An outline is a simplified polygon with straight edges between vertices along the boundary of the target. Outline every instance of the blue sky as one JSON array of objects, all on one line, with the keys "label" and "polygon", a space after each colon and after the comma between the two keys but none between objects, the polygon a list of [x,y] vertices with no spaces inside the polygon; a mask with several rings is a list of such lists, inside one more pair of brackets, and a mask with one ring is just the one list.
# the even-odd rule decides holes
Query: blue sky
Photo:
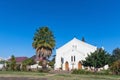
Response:
[{"label": "blue sky", "polygon": [[99,47],[104,46],[104,47],[107,51],[111,53],[113,49],[117,48],[115,47],[120,47],[120,1],[118,0],[0,0],[0,57],[8,57],[12,55],[13,54],[16,56],[26,56],[30,57],[35,54],[35,50],[32,47],[33,37],[35,32],[38,27],[43,26],[48,26],[54,33],[54,34],[56,41],[56,47],[58,48],[67,42],[71,40],[75,36],[79,39],[81,39],[84,35],[86,42]]}]

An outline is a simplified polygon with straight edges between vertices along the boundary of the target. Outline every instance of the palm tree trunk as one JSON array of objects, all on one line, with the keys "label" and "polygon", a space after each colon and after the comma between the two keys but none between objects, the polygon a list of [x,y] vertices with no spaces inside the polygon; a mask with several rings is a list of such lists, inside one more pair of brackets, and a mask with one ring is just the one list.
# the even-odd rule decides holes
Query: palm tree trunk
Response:
[{"label": "palm tree trunk", "polygon": [[44,56],[42,63],[42,69],[45,70],[47,69],[47,61],[45,57]]}]

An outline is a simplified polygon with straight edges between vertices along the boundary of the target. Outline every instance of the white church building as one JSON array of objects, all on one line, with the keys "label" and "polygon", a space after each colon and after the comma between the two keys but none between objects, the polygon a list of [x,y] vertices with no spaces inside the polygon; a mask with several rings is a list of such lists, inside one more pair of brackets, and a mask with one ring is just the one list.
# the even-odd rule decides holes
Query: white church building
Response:
[{"label": "white church building", "polygon": [[56,50],[56,54],[54,68],[56,70],[61,70],[59,69],[63,70],[67,70],[78,69],[84,69],[84,67],[81,63],[82,60],[86,60],[85,59],[89,53],[90,54],[92,52],[93,52],[98,48],[95,46],[91,45],[87,43],[77,39],[78,38],[73,38],[73,39],[61,47],[57,49]]}]

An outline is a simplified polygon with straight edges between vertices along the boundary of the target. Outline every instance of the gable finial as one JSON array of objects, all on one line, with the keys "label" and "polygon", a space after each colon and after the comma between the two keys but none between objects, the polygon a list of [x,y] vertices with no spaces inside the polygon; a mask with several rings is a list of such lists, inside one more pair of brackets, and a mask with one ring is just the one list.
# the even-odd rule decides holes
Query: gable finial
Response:
[{"label": "gable finial", "polygon": [[82,36],[82,41],[85,42],[85,38],[83,37]]},{"label": "gable finial", "polygon": [[76,38],[75,34],[74,37],[75,38]]}]

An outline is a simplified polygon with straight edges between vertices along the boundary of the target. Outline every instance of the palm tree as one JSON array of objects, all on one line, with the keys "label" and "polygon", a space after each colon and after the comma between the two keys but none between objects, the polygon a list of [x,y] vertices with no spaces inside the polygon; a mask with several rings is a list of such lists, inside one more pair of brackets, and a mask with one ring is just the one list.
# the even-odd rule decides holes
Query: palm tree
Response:
[{"label": "palm tree", "polygon": [[46,68],[47,62],[48,61],[46,61],[48,57],[52,54],[52,50],[53,50],[55,45],[55,41],[54,36],[51,30],[47,27],[40,27],[40,28],[36,30],[35,35],[34,33],[33,41],[32,45],[35,50],[36,48],[36,53],[37,57],[39,60],[40,61],[41,59],[42,63],[42,68]]}]

